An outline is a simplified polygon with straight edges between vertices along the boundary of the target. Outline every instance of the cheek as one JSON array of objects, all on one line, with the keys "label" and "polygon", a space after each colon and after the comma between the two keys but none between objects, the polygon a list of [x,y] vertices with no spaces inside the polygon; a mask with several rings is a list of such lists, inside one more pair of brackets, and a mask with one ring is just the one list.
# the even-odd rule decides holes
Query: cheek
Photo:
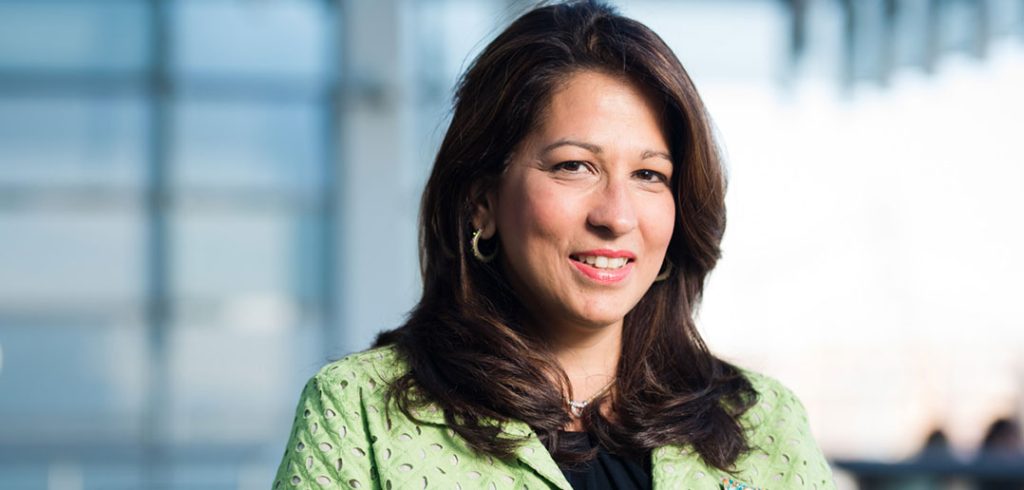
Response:
[{"label": "cheek", "polygon": [[646,226],[646,232],[650,245],[664,251],[668,246],[674,230],[676,210],[674,201],[669,195],[667,198],[661,199],[647,208],[648,212],[645,220]]},{"label": "cheek", "polygon": [[528,250],[562,246],[569,241],[572,235],[574,216],[573,210],[577,208],[572,199],[563,192],[558,192],[550,186],[535,186],[529,188],[525,187],[505,196],[514,198],[505,200],[501,204],[501,212],[498,226],[504,225],[502,231],[510,247]]}]

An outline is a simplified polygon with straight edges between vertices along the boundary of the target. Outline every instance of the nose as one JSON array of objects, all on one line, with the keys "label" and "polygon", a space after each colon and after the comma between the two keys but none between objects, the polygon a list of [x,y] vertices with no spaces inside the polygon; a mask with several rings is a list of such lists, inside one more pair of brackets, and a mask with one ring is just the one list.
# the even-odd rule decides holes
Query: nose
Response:
[{"label": "nose", "polygon": [[587,216],[587,221],[589,225],[604,234],[612,236],[620,236],[628,233],[637,227],[637,216],[633,198],[626,182],[610,179],[601,191],[595,192],[592,198],[592,205]]}]

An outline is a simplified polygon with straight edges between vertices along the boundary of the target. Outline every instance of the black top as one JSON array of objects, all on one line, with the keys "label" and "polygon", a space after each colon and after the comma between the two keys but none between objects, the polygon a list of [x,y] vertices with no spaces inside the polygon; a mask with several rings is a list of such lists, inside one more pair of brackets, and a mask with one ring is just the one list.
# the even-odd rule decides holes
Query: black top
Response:
[{"label": "black top", "polygon": [[559,432],[559,448],[577,451],[586,451],[598,446],[598,452],[595,458],[579,465],[567,466],[560,466],[567,480],[575,490],[650,490],[652,485],[650,453],[646,454],[639,460],[610,453],[586,432]]}]

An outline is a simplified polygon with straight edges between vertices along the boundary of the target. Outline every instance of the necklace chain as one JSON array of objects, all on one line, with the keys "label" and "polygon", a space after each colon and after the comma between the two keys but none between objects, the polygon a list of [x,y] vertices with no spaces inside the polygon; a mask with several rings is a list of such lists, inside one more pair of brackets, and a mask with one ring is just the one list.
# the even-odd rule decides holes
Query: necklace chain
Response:
[{"label": "necklace chain", "polygon": [[613,378],[599,390],[585,400],[581,401],[567,399],[571,414],[575,417],[579,417],[582,416],[583,411],[594,399],[603,394],[614,384],[616,378]]}]

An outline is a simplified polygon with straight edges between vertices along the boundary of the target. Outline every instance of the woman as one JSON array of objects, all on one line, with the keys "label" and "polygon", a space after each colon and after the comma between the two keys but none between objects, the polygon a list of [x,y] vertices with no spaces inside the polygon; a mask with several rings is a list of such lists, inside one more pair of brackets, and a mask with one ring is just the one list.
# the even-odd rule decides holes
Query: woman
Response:
[{"label": "woman", "polygon": [[692,321],[706,275],[716,263],[725,222],[723,173],[706,115],[695,88],[671,50],[649,29],[597,3],[583,2],[539,7],[516,20],[481,53],[459,83],[452,122],[437,156],[421,206],[423,297],[404,326],[379,336],[376,348],[327,365],[305,388],[274,488],[737,488],[833,488],[830,471],[810,436],[802,406],[788,390],[769,378],[735,367],[709,354]]}]

